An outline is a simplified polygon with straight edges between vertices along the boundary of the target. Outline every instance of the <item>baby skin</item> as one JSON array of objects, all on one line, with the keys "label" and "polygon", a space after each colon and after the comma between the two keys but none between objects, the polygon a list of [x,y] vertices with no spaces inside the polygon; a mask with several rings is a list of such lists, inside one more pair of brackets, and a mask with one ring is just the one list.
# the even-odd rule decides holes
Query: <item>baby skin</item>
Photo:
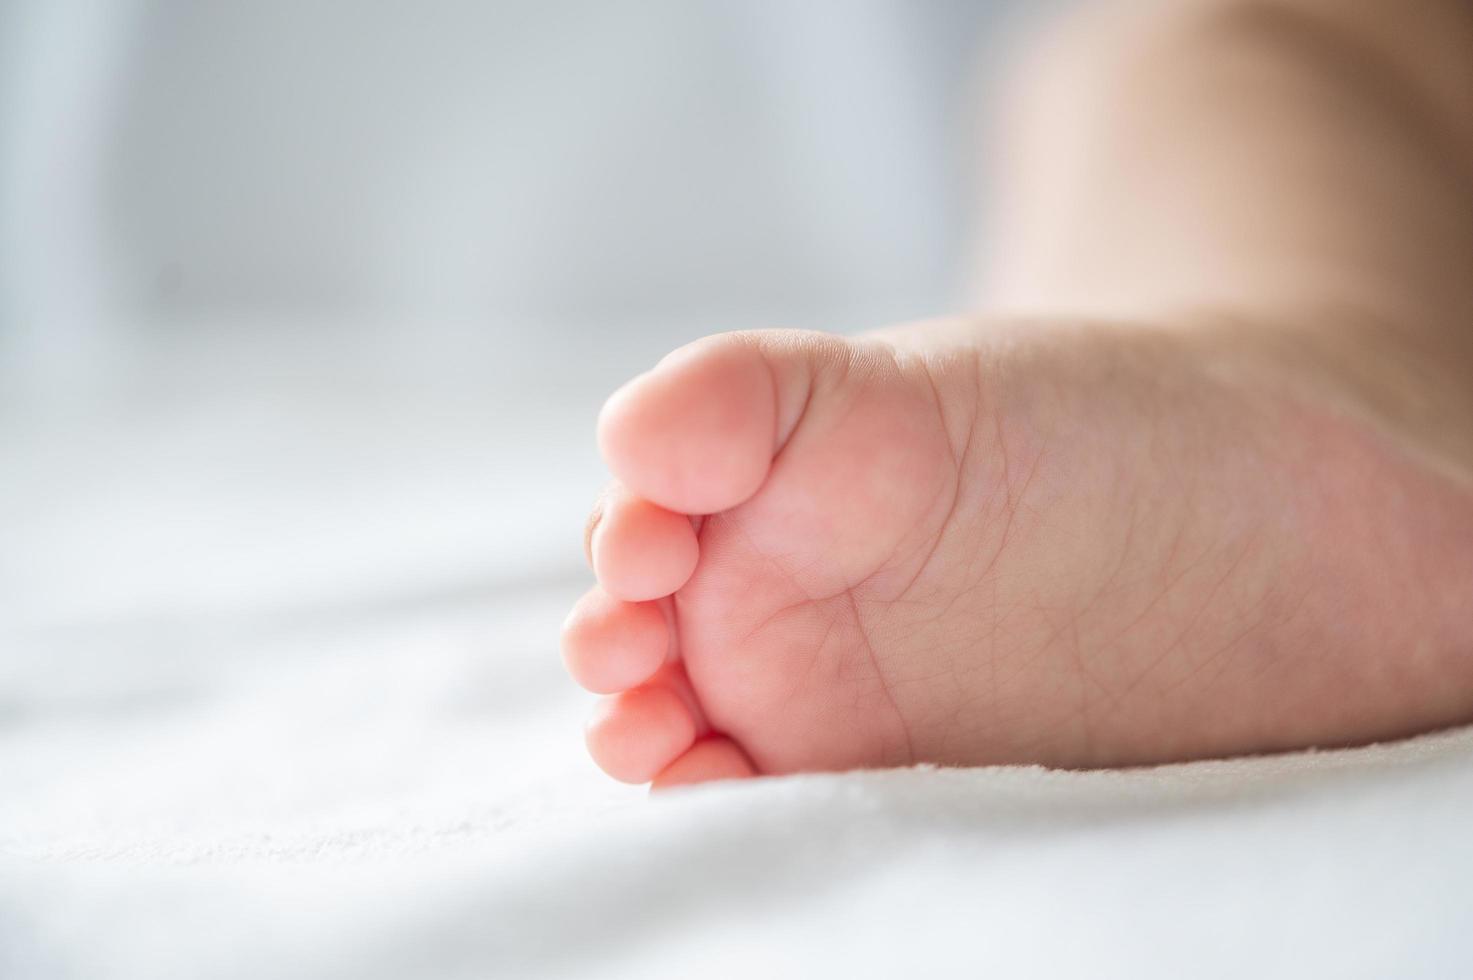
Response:
[{"label": "baby skin", "polygon": [[[1424,216],[1425,193],[1468,193],[1417,154],[1389,151],[1417,174],[1369,161],[1356,210],[1379,204],[1360,230],[1326,196],[1306,205],[1296,192],[1308,159],[1345,160],[1343,140],[1382,143],[1380,108],[1315,130],[1303,123],[1331,111],[1338,54],[1316,55],[1331,10],[1335,37],[1388,34],[1356,5],[1283,4],[1284,20],[1262,21],[1263,6],[1221,2],[1104,16],[1105,24],[1064,28],[1039,57],[1025,106],[1079,84],[1117,99],[1111,117],[1130,145],[1108,135],[1049,172],[1049,187],[1007,187],[1025,246],[989,278],[996,306],[1046,312],[981,314],[902,326],[851,339],[811,332],[763,331],[714,336],[680,349],[611,397],[598,422],[599,447],[617,481],[602,494],[585,537],[597,583],[564,624],[563,657],[577,682],[604,695],[586,734],[593,759],[614,778],[663,786],[745,776],[916,764],[1118,766],[1381,740],[1473,720],[1473,383],[1466,271],[1473,231]],[[1232,79],[1279,86],[1246,131],[1224,110],[1168,159],[1131,150],[1213,107],[1159,104],[1175,72],[1215,99]],[[1169,220],[1131,223],[1129,245],[1091,252],[1048,231],[1059,200],[1077,199],[1076,220],[1098,230],[1125,198],[1146,201],[1170,177]],[[1375,68],[1428,63],[1415,28],[1368,55]],[[1438,118],[1436,87],[1387,69],[1378,82]],[[1223,166],[1214,142],[1262,145]],[[1248,202],[1265,215],[1246,239],[1235,213]],[[1020,135],[1024,156],[1052,149],[1046,132]],[[1332,255],[1300,257],[1319,234],[1337,243]],[[1437,143],[1457,173],[1461,143]],[[1088,126],[1056,115],[1050,124],[1073,134]]]}]

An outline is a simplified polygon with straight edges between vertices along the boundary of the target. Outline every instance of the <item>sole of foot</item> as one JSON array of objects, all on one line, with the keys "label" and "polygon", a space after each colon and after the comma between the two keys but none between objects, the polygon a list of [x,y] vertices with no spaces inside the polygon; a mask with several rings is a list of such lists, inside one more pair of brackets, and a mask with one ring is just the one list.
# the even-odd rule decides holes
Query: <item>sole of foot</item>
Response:
[{"label": "sole of foot", "polygon": [[1134,764],[1375,740],[1457,723],[1473,716],[1473,667],[1465,599],[1473,593],[1473,497],[1466,482],[1416,461],[1347,390],[1296,373],[1268,355],[1174,331],[942,321],[859,340],[783,331],[720,335],[679,350],[610,398],[598,422],[599,446],[617,481],[600,497],[585,540],[598,585],[577,604],[563,630],[564,661],[579,684],[605,695],[586,733],[591,755],[612,777],[659,788],[759,774],[893,765],[1034,762],[1070,767]]}]

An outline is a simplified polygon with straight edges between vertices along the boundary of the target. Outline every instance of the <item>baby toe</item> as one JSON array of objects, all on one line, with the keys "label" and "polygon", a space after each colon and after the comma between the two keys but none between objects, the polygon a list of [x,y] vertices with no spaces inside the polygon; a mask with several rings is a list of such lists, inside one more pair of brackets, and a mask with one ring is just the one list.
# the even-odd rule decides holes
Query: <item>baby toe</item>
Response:
[{"label": "baby toe", "polygon": [[648,782],[685,752],[697,738],[696,722],[686,704],[677,694],[665,687],[646,686],[604,699],[596,708],[586,730],[587,748],[597,765],[615,779],[630,783]]},{"label": "baby toe", "polygon": [[596,522],[588,536],[591,563],[600,585],[609,595],[627,602],[642,602],[670,595],[686,583],[695,569],[699,551],[695,532],[688,517],[666,510],[617,486],[604,496]]},{"label": "baby toe", "polygon": [[605,694],[628,690],[650,679],[665,662],[669,646],[669,630],[664,614],[656,603],[628,603],[614,598],[599,588],[593,588],[579,600],[563,625],[561,636],[561,649],[565,666],[575,681],[590,691]]},{"label": "baby toe", "polygon": [[599,443],[614,474],[636,492],[667,507],[691,514],[710,514],[736,505],[756,491],[766,474],[774,449],[775,414],[773,378],[760,353],[753,346],[715,337],[676,351],[653,370],[629,382],[608,400],[599,419]]},{"label": "baby toe", "polygon": [[756,775],[756,770],[743,750],[730,739],[723,736],[712,736],[700,740],[655,776],[651,786],[652,791],[660,791],[679,786],[721,780],[749,778]]}]

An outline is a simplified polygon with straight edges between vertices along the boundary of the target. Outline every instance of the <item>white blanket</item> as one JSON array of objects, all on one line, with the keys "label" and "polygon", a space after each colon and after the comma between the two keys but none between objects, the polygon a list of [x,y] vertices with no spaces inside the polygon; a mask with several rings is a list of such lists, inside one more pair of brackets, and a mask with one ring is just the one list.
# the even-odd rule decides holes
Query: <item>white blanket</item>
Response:
[{"label": "white blanket", "polygon": [[301,637],[255,648],[255,663],[206,680],[187,698],[29,718],[11,711],[0,745],[0,977],[477,977],[545,974],[630,977],[996,975],[1055,976],[1468,976],[1473,969],[1473,834],[1473,733],[1458,732],[1388,747],[1117,773],[1060,773],[1031,768],[899,771],[777,779],[691,790],[652,800],[609,784],[583,760],[577,732],[583,702],[559,677],[551,639],[567,590],[553,589],[466,609],[450,607],[347,628],[303,627]]},{"label": "white blanket", "polygon": [[[562,677],[554,642],[562,612],[587,579],[576,567],[579,513],[598,476],[585,430],[602,386],[569,380],[562,415],[532,406],[500,424],[498,394],[476,377],[456,394],[436,386],[395,398],[275,386],[269,409],[225,396],[76,420],[17,419],[0,433],[9,474],[0,484],[0,585],[0,978],[696,976],[1473,976],[1473,733],[1454,732],[1387,747],[1117,773],[916,770],[765,780],[691,790],[655,800],[600,776],[583,755],[579,728],[589,700]],[[218,388],[203,365],[169,374]]]}]

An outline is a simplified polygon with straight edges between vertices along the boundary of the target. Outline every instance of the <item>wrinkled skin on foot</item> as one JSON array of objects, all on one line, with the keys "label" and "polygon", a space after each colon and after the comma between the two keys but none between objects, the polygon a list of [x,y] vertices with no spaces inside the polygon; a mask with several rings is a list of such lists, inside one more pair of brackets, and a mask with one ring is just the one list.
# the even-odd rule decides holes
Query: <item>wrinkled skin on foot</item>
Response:
[{"label": "wrinkled skin on foot", "polygon": [[1232,334],[1095,325],[947,321],[902,328],[859,340],[781,331],[713,337],[679,351],[611,397],[599,421],[599,444],[616,479],[591,519],[587,547],[600,584],[577,605],[564,630],[564,656],[575,679],[611,698],[600,706],[587,734],[593,758],[615,778],[664,786],[749,775],[906,764],[1032,762],[1072,767],[1131,764],[1374,740],[1459,722],[1473,715],[1473,666],[1464,598],[1473,594],[1473,500],[1462,472],[1418,451],[1355,384]]}]

